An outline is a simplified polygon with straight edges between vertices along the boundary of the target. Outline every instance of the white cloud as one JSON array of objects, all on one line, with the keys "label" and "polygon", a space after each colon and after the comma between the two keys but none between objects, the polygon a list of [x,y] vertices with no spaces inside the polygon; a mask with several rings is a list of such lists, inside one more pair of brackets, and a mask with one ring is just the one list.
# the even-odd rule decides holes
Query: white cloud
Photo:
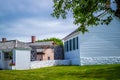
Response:
[{"label": "white cloud", "polygon": [[6,28],[2,31],[6,32],[7,36],[10,35],[8,36],[12,36],[16,38],[20,38],[21,36],[21,38],[26,36],[26,37],[30,36],[29,37],[32,35],[38,36],[40,40],[41,39],[45,38],[54,37],[62,38],[64,37],[69,33],[75,29],[77,28],[72,24],[72,20],[64,20],[66,21],[58,20],[46,19],[46,20],[34,18],[28,18],[26,19],[22,19],[14,21],[9,23],[9,22],[5,24],[0,24],[4,27],[1,28]]},{"label": "white cloud", "polygon": [[77,28],[73,24],[73,19],[69,18],[70,14],[66,20],[62,20],[60,19],[58,20],[54,18],[54,19],[52,18],[50,14],[52,13],[53,0],[0,0],[0,17],[1,15],[0,22],[0,38],[5,37],[9,39],[16,39],[24,41],[30,41],[30,36],[33,35],[37,36],[39,40],[40,39],[41,39],[53,37],[61,38],[65,37],[68,33],[70,33]]},{"label": "white cloud", "polygon": [[35,13],[36,14],[37,13],[38,15],[40,10],[46,11],[52,8],[52,2],[53,4],[52,0],[0,0],[0,5],[1,5],[0,9],[0,13],[1,15],[11,13],[17,13],[15,12],[19,13],[17,12],[23,13],[27,12],[28,13]]}]

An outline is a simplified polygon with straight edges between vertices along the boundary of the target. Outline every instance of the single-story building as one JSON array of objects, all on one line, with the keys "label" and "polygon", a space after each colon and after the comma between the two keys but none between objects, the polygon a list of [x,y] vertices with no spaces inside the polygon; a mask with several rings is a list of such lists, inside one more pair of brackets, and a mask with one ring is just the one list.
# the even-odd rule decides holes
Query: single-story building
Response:
[{"label": "single-story building", "polygon": [[63,46],[54,45],[56,44],[52,41],[48,42],[36,42],[36,38],[37,37],[33,36],[32,35],[31,42],[23,42],[16,40],[7,40],[6,38],[2,38],[2,41],[0,41],[0,69],[8,69],[12,70],[14,69],[18,70],[29,69],[31,68],[31,62],[38,61],[56,60],[63,60],[64,58],[63,50]]},{"label": "single-story building", "polygon": [[36,36],[32,36],[31,38],[31,42],[28,43],[28,45],[32,48],[31,53],[31,61],[39,61],[54,60],[63,60],[64,59],[63,46],[56,45],[53,41],[41,42],[36,42]]},{"label": "single-story building", "polygon": [[2,41],[0,43],[0,68],[3,69],[8,69],[12,70],[15,69],[19,70],[24,69],[29,69],[30,67],[30,58],[31,52],[30,54],[31,48],[25,43],[21,42],[17,40],[11,40],[7,41],[6,38],[2,38]]},{"label": "single-story building", "polygon": [[92,27],[89,27],[89,32],[88,32],[84,34],[81,33],[76,30],[71,33],[64,38],[63,37],[64,43],[64,47],[65,53],[64,51],[65,60],[71,60],[72,64],[75,65],[85,65],[102,64],[109,64],[120,63],[120,20],[116,18],[113,18],[112,22],[108,25],[100,25]]}]

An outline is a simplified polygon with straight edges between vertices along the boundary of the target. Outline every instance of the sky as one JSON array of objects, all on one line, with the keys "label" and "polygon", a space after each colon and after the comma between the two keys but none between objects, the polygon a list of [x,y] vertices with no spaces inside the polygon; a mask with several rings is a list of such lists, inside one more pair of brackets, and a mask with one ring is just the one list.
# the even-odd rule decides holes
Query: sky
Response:
[{"label": "sky", "polygon": [[[68,14],[67,19],[63,20],[64,19],[57,19],[52,17],[51,14],[53,11],[53,1],[51,0],[0,0],[0,40],[1,42],[1,38],[7,38],[7,40],[18,40],[22,41],[27,42],[31,41],[31,36],[36,36],[37,40],[39,40],[54,37],[62,39],[63,38],[76,29],[79,26],[75,26],[73,23],[73,19],[71,15],[72,14]],[[115,4],[112,4],[112,6],[115,6]],[[112,0],[110,1],[115,1],[113,0]],[[115,9],[115,7],[112,8]]]},{"label": "sky", "polygon": [[68,15],[68,18],[64,20],[62,19],[57,19],[52,17],[51,14],[53,11],[53,4],[52,0],[0,0],[0,40],[1,42],[1,38],[7,38],[7,40],[18,40],[22,41],[27,42],[31,41],[31,36],[36,36],[37,40],[41,40],[42,39],[54,37],[62,39],[63,38],[67,35],[73,31],[78,27],[73,24],[73,18]]}]

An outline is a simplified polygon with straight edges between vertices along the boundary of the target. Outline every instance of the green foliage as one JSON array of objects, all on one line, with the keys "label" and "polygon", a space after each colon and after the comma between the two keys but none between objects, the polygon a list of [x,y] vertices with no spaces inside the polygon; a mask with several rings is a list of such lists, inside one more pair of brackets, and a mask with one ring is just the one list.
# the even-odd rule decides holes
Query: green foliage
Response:
[{"label": "green foliage", "polygon": [[57,38],[56,38],[52,37],[54,38],[49,38],[41,40],[36,41],[39,42],[43,42],[50,41],[54,41],[56,45],[63,45],[63,43],[61,39]]},{"label": "green foliage", "polygon": [[37,69],[29,70],[20,70],[22,71],[18,70],[0,70],[0,80],[120,80],[120,64],[116,65],[98,65],[94,66],[96,65],[88,66],[61,66],[49,67]]},{"label": "green foliage", "polygon": [[[78,29],[78,30],[83,32],[83,33],[87,31],[88,31],[87,28],[87,26],[92,25],[107,24],[107,25],[111,22],[112,18],[111,15],[116,14],[114,15],[120,18],[120,0],[116,0],[118,6],[116,7],[118,7],[117,11],[112,10],[110,6],[110,0],[53,0],[54,4],[53,8],[54,8],[52,15],[54,17],[58,18],[63,17],[61,18],[65,19],[67,14],[69,13],[67,12],[72,12],[74,20],[74,24],[79,25],[77,26],[81,26]],[[106,19],[99,18],[101,17],[99,16],[102,15],[104,13],[105,13],[105,12],[111,14],[107,17],[106,18]],[[100,14],[100,15],[94,16],[96,15],[94,14],[99,14]],[[104,12],[102,13],[101,14],[98,12]]]}]

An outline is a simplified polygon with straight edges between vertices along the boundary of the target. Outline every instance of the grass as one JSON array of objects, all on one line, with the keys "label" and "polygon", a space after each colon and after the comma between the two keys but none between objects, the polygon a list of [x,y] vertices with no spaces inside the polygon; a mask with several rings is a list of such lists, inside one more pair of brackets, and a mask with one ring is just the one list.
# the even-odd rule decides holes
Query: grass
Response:
[{"label": "grass", "polygon": [[0,70],[0,80],[120,80],[120,64],[116,64],[114,65],[102,65],[86,66],[59,66],[49,67],[37,69],[27,70]]}]

